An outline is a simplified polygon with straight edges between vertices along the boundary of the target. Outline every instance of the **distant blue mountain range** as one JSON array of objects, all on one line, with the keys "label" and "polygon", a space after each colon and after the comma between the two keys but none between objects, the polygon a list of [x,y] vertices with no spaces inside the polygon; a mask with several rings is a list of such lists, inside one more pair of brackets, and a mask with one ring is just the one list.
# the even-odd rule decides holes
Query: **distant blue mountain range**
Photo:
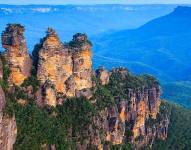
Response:
[{"label": "distant blue mountain range", "polygon": [[123,30],[99,36],[95,38],[95,46],[96,48],[95,57],[101,61],[96,61],[97,65],[101,65],[99,63],[106,64],[108,68],[121,65],[126,66],[132,70],[137,73],[148,72],[157,76],[162,80],[184,80],[191,79],[191,41],[191,7],[177,7],[173,12],[165,16],[155,19],[136,29],[130,30]]},{"label": "distant blue mountain range", "polygon": [[47,5],[38,5],[18,6],[4,5],[0,5],[0,32],[5,28],[6,23],[20,23],[24,25],[26,29],[26,34],[27,42],[30,52],[36,43],[43,37],[45,32],[48,27],[54,27],[63,41],[67,41],[71,39],[73,34],[77,32],[83,32],[87,33],[89,37],[95,36],[95,35],[103,33],[116,31],[124,29],[129,29],[136,28],[157,17],[168,14],[169,12],[173,11],[173,9],[176,5],[123,5],[89,5],[85,6],[77,5],[53,6]]},{"label": "distant blue mountain range", "polygon": [[132,70],[136,73],[149,73],[158,77],[162,83],[163,91],[163,98],[167,99],[185,106],[191,108],[191,41],[191,7],[177,7],[173,12],[169,14],[150,21],[144,25],[136,29],[130,30],[123,30],[115,32],[103,34],[99,36],[95,37],[94,43],[96,51],[94,55],[95,62],[94,66],[104,65],[110,68],[117,66],[125,66]]}]

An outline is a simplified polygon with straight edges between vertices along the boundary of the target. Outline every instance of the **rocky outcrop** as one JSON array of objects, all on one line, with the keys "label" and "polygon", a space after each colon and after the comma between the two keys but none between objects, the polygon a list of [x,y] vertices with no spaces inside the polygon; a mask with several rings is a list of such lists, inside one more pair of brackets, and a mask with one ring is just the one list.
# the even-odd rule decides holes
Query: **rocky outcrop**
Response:
[{"label": "rocky outcrop", "polygon": [[135,101],[134,106],[136,109],[132,111],[129,113],[132,114],[133,112],[133,111],[137,114],[135,114],[136,116],[135,123],[133,129],[134,138],[139,137],[137,136],[144,135],[145,133],[145,122],[148,117],[151,116],[152,119],[156,119],[156,115],[158,114],[160,106],[160,99],[159,95],[160,95],[159,87],[157,86],[150,89],[143,89],[142,91],[138,91],[138,93],[131,93],[135,96],[130,96],[130,99],[133,101]]},{"label": "rocky outcrop", "polygon": [[86,35],[84,34],[77,33],[77,34],[73,36],[73,40],[70,43],[70,45],[72,49],[73,55],[72,54],[73,60],[73,78],[75,83],[75,87],[76,91],[80,91],[84,89],[88,89],[92,87],[92,57],[91,44],[88,40]]},{"label": "rocky outcrop", "polygon": [[[142,147],[146,145],[152,145],[154,140],[158,138],[163,140],[167,138],[167,134],[169,122],[169,115],[162,116],[157,119],[157,115],[159,114],[160,110],[160,103],[161,105],[160,94],[161,92],[159,84],[153,84],[152,88],[146,88],[144,87],[140,89],[135,90],[131,89],[128,90],[128,95],[126,99],[119,97],[115,97],[115,106],[108,108],[107,113],[108,113],[106,127],[107,131],[106,141],[112,142],[114,144],[121,144],[125,141],[128,140],[132,141],[135,145],[135,147]],[[120,74],[123,76],[127,75],[127,71],[123,70],[124,71],[120,70]],[[148,122],[152,122],[153,123],[148,125]],[[127,132],[132,133],[129,135],[127,135]],[[114,71],[119,71],[118,69]]]},{"label": "rocky outcrop", "polygon": [[42,86],[47,80],[49,80],[55,85],[55,89],[59,92],[66,94],[66,88],[65,83],[68,78],[72,75],[72,56],[70,52],[69,53],[69,49],[63,46],[54,30],[49,28],[46,36],[41,44],[41,47],[38,52],[38,60],[37,73],[37,77],[40,81]]},{"label": "rocky outcrop", "polygon": [[56,146],[54,145],[50,145],[50,146],[46,144],[44,144],[41,146],[42,150],[56,150]]},{"label": "rocky outcrop", "polygon": [[47,80],[43,86],[42,89],[43,102],[44,101],[46,105],[50,106],[54,106],[54,108],[57,104],[56,92],[55,89],[54,84]]},{"label": "rocky outcrop", "polygon": [[5,95],[1,87],[0,88],[0,149],[3,150],[13,150],[13,146],[16,140],[17,130],[15,117],[10,118],[4,115],[3,111],[5,107],[6,100],[5,99]]},{"label": "rocky outcrop", "polygon": [[143,137],[140,141],[138,138],[136,142],[137,146],[138,147],[142,147],[146,145],[152,147],[153,144],[156,139],[165,140],[167,139],[168,129],[168,128],[170,121],[170,115],[160,113],[157,115],[161,116],[157,118],[157,122],[156,120],[152,120],[151,118],[147,119],[145,123],[145,134],[141,137]]},{"label": "rocky outcrop", "polygon": [[107,85],[109,82],[109,73],[104,67],[100,67],[100,68],[96,70],[96,75],[97,77],[100,81],[101,85]]},{"label": "rocky outcrop", "polygon": [[3,90],[0,85],[0,112],[2,113],[4,109],[6,101],[5,99],[5,95]]},{"label": "rocky outcrop", "polygon": [[[147,87],[143,87],[136,89],[128,89],[126,95],[127,93],[127,98],[119,97],[121,96],[115,97],[115,104],[99,112],[99,116],[95,119],[93,124],[95,125],[98,132],[95,131],[88,130],[85,132],[89,132],[89,136],[92,136],[93,139],[96,139],[97,142],[90,144],[95,145],[101,149],[109,149],[107,144],[101,144],[100,140],[101,141],[105,141],[111,143],[115,145],[122,144],[128,141],[133,144],[133,149],[139,149],[145,146],[152,146],[154,142],[157,138],[163,140],[167,138],[168,127],[170,120],[170,115],[160,112],[161,99],[160,101],[161,90],[159,84],[155,83],[149,88]],[[125,79],[128,74],[128,70],[123,68],[124,69],[116,69],[110,73],[109,77],[114,73],[119,73],[121,77]],[[97,78],[100,80],[100,75],[102,71],[96,71]],[[98,134],[101,133],[98,131],[102,131],[102,134]],[[120,82],[115,84],[121,84]],[[94,135],[94,132],[98,133]]]},{"label": "rocky outcrop", "polygon": [[[135,93],[130,90],[129,100],[123,100],[118,97],[117,99],[116,97],[116,106],[115,106],[108,108],[107,113],[108,115],[106,120],[105,127],[104,126],[107,135],[105,139],[105,140],[113,143],[114,144],[121,144],[125,141],[129,140],[133,142],[134,143],[136,147],[142,147],[146,145],[150,145],[151,146],[156,138],[157,138],[164,140],[168,137],[167,136],[168,126],[170,121],[168,116],[167,115],[160,118],[159,121],[149,125],[147,125],[148,120],[151,119],[156,120],[156,116],[152,114],[158,114],[159,112],[160,105],[157,104],[160,103],[160,99],[159,99],[155,102],[158,103],[154,106],[157,108],[152,107],[152,108],[153,109],[149,108],[149,103],[155,99],[149,99],[149,91],[155,89],[153,88],[149,90],[144,90],[141,97],[140,97]],[[127,132],[133,132],[131,133],[128,138]],[[147,91],[146,93],[144,92]]]},{"label": "rocky outcrop", "polygon": [[13,150],[13,146],[16,140],[17,132],[16,121],[14,117],[12,118],[1,117],[0,120],[1,118],[0,129],[0,137],[1,135],[0,140],[0,149],[3,150]]},{"label": "rocky outcrop", "polygon": [[[89,43],[85,34],[78,34],[74,35],[72,40],[69,45],[63,45],[54,30],[49,28],[46,36],[41,42],[38,47],[38,50],[36,50],[37,62],[37,78],[41,81],[42,91],[46,92],[43,94],[48,96],[48,92],[53,93],[50,95],[54,95],[55,100],[57,93],[61,93],[63,96],[67,97],[84,96],[88,98],[92,97],[91,91],[89,90],[92,86],[91,76],[92,72],[91,50],[91,46]],[[46,89],[44,85],[49,80],[55,88],[55,90],[51,90],[50,88]],[[46,98],[44,98],[46,102]],[[56,100],[53,101],[56,102]],[[49,104],[51,103],[46,103]]]},{"label": "rocky outcrop", "polygon": [[125,122],[124,122],[120,119],[118,110],[117,108],[113,106],[108,109],[108,121],[107,126],[108,124],[108,129],[106,139],[106,141],[109,141],[113,144],[120,144],[122,143],[124,139],[125,129]]},{"label": "rocky outcrop", "polygon": [[28,53],[24,36],[24,27],[20,25],[16,24],[9,24],[3,32],[2,35],[2,45],[6,50],[5,54],[7,58],[8,64],[11,72],[10,75],[9,79],[11,84],[21,85],[26,78],[30,76],[31,72],[32,65],[32,61]]},{"label": "rocky outcrop", "polygon": [[[3,78],[3,64],[0,58],[0,80],[4,79]],[[1,54],[0,53],[0,55],[1,55]]]}]

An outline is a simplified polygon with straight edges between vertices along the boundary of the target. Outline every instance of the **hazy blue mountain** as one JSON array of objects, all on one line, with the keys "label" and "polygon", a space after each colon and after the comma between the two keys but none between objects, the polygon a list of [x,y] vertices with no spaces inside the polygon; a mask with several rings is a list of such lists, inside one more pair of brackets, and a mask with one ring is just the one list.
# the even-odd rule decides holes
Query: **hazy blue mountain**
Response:
[{"label": "hazy blue mountain", "polygon": [[103,32],[110,32],[125,29],[136,28],[157,17],[167,14],[172,11],[175,5],[120,5],[96,5],[78,6],[74,5],[58,6],[36,5],[20,6],[0,5],[0,32],[5,28],[6,23],[20,23],[24,25],[26,29],[27,44],[30,50],[31,51],[36,43],[43,37],[46,30],[48,26],[55,28],[59,34],[63,41],[71,39],[73,34],[77,32],[85,32],[91,37]]},{"label": "hazy blue mountain", "polygon": [[163,97],[168,100],[171,100],[177,103],[178,104],[185,105],[183,106],[191,108],[191,81],[174,81],[176,82],[171,82],[165,83],[161,86],[163,86],[163,93],[164,91]]},{"label": "hazy blue mountain", "polygon": [[96,47],[95,58],[100,60],[96,65],[105,64],[109,67],[124,65],[131,69],[136,73],[145,72],[149,72],[157,76],[163,80],[181,80],[185,79],[190,78],[191,70],[190,68],[191,60],[191,7],[177,7],[173,12],[168,15],[155,19],[149,22],[137,29],[131,30],[124,30],[105,35],[101,35],[99,39],[96,37],[94,42]]},{"label": "hazy blue mountain", "polygon": [[173,12],[169,14],[150,21],[144,25],[136,29],[130,30],[123,30],[111,33],[102,34],[99,38],[95,36],[94,42],[96,51],[94,55],[94,59],[99,60],[94,66],[104,65],[110,68],[117,66],[127,66],[131,70],[132,70],[136,73],[141,73],[146,72],[154,75],[158,77],[162,83],[163,89],[163,98],[167,99],[191,108],[191,41],[191,7],[177,7]]}]

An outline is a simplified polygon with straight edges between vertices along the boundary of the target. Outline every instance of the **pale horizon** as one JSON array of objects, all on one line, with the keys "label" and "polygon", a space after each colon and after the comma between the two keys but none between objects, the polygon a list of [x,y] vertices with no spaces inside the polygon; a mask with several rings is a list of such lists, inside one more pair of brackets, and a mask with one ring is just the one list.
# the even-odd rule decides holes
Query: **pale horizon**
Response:
[{"label": "pale horizon", "polygon": [[9,1],[5,0],[0,0],[0,4],[18,5],[22,5],[37,4],[54,5],[66,5],[70,4],[75,5],[83,5],[100,4],[137,4],[135,5],[140,4],[191,4],[191,0],[90,0],[92,1],[84,0],[59,0],[55,1],[51,0],[50,1],[44,0],[10,0]]}]

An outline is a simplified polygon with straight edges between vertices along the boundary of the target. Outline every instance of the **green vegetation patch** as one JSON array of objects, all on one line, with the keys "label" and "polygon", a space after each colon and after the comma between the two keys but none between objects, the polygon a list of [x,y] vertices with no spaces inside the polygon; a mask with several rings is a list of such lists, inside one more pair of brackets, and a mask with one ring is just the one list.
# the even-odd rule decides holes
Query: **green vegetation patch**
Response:
[{"label": "green vegetation patch", "polygon": [[113,95],[114,96],[119,96],[119,97],[127,99],[128,97],[129,89],[137,90],[143,87],[147,88],[151,88],[154,84],[159,84],[158,80],[152,76],[148,75],[141,75],[137,76],[132,74],[127,70],[123,68],[120,68],[116,71],[112,72],[109,83],[107,87]]},{"label": "green vegetation patch", "polygon": [[95,114],[95,109],[91,103],[83,98],[79,98],[77,99],[69,99],[64,102],[64,104],[55,108],[40,108],[36,105],[34,101],[29,101],[26,106],[22,106],[16,103],[13,104],[14,109],[14,113],[16,117],[17,126],[18,130],[17,139],[13,149],[17,150],[40,150],[44,144],[50,145],[54,143],[59,150],[72,149],[76,149],[76,142],[78,141],[83,142],[87,138],[83,132],[92,122],[92,119]]},{"label": "green vegetation patch", "polygon": [[162,84],[162,87],[164,92],[162,96],[163,98],[176,103],[184,106],[188,108],[191,108],[191,82],[189,81],[178,81],[176,82],[170,82]]}]

